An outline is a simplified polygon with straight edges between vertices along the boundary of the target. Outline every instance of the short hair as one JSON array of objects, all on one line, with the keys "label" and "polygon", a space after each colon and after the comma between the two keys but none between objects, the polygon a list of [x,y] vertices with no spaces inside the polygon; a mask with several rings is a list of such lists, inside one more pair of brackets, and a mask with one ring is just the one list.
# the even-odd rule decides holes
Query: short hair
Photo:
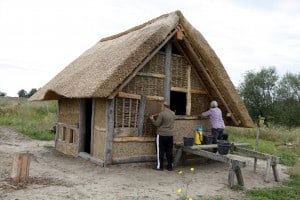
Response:
[{"label": "short hair", "polygon": [[212,108],[214,108],[218,107],[218,103],[215,101],[211,101],[210,106]]},{"label": "short hair", "polygon": [[169,103],[165,101],[166,102],[163,102],[164,107],[169,108],[170,107]]}]

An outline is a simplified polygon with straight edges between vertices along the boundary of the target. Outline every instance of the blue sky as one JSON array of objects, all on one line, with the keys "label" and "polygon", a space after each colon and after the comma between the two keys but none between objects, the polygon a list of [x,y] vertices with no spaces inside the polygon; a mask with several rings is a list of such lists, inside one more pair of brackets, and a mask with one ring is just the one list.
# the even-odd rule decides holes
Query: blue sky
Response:
[{"label": "blue sky", "polygon": [[17,96],[17,92],[21,89],[29,91],[33,88],[39,88],[43,86],[65,67],[82,53],[104,37],[115,34],[159,16],[179,9],[191,24],[200,31],[215,51],[224,65],[231,79],[236,86],[241,82],[245,73],[250,70],[258,71],[263,67],[275,66],[279,74],[283,74],[287,72],[300,73],[300,0],[185,0],[154,0],[150,1],[142,0],[52,0],[0,0],[0,92],[6,92],[8,96]]}]

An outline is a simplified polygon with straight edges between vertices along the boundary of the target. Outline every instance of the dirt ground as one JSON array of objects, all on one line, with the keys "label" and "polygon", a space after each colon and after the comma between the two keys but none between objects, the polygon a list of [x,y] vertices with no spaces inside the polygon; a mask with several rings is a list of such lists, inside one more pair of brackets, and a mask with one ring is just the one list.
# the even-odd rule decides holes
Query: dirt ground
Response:
[{"label": "dirt ground", "polygon": [[[52,142],[39,141],[30,139],[8,128],[0,127],[0,199],[8,200],[59,199],[120,199],[124,200],[143,199],[168,200],[179,199],[180,195],[177,193],[177,189],[181,187],[184,193],[188,184],[188,196],[192,196],[195,199],[200,199],[200,196],[210,197],[221,197],[224,199],[235,199],[239,200],[244,198],[244,191],[235,191],[228,188],[228,166],[223,163],[212,161],[205,161],[190,162],[185,166],[179,166],[173,171],[156,171],[152,169],[154,163],[127,164],[115,165],[103,168],[81,158],[76,158],[64,155],[53,149],[54,143]],[[253,173],[253,159],[242,157],[237,158],[246,161],[247,165],[242,171],[246,190],[252,188],[274,187],[282,184],[272,180],[269,184],[264,182],[264,174],[267,164],[263,161],[258,161],[257,172]],[[29,182],[26,186],[13,186],[10,177],[14,153],[27,151],[32,154],[30,163]],[[288,176],[286,167],[279,165],[278,168],[281,180],[286,180]],[[192,173],[189,171],[192,166],[196,170]],[[182,176],[177,173],[180,170],[184,171]]]}]

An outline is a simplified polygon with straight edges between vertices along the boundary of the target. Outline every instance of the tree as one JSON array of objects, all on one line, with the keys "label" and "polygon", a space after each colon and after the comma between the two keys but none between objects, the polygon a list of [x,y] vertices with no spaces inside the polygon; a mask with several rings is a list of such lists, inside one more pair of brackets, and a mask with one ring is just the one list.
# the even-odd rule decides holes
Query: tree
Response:
[{"label": "tree", "polygon": [[275,92],[276,84],[278,77],[275,67],[270,67],[268,68],[262,68],[260,72],[255,72],[251,71],[247,72],[244,78],[244,82],[242,82],[238,88],[239,92],[243,99],[248,109],[249,113],[254,120],[260,115],[268,118],[272,115],[272,111],[273,101],[275,96]]},{"label": "tree", "polygon": [[286,73],[280,81],[279,81],[276,93],[276,100],[274,104],[275,112],[277,116],[274,120],[275,122],[286,125],[291,128],[293,126],[299,126],[300,124],[300,111],[299,113],[300,107],[300,74],[296,75],[290,73]]},{"label": "tree", "polygon": [[37,89],[33,88],[32,88],[30,92],[25,96],[30,97],[33,95],[33,94],[37,92]]},{"label": "tree", "polygon": [[18,92],[18,96],[21,97],[27,97],[27,92],[23,89],[22,89]]},{"label": "tree", "polygon": [[0,96],[5,97],[6,95],[6,93],[5,92],[1,92],[0,90]]}]

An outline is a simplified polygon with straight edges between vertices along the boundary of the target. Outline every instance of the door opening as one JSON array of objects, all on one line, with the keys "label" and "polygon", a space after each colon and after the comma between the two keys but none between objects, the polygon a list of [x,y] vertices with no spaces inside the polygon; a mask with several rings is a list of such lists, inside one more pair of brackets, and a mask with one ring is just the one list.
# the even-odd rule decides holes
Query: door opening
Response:
[{"label": "door opening", "polygon": [[170,109],[175,112],[176,115],[186,115],[186,93],[182,92],[171,91],[170,105]]},{"label": "door opening", "polygon": [[85,125],[84,148],[84,152],[86,152],[90,154],[91,150],[91,133],[92,115],[92,99],[88,99],[86,100],[85,101]]}]

